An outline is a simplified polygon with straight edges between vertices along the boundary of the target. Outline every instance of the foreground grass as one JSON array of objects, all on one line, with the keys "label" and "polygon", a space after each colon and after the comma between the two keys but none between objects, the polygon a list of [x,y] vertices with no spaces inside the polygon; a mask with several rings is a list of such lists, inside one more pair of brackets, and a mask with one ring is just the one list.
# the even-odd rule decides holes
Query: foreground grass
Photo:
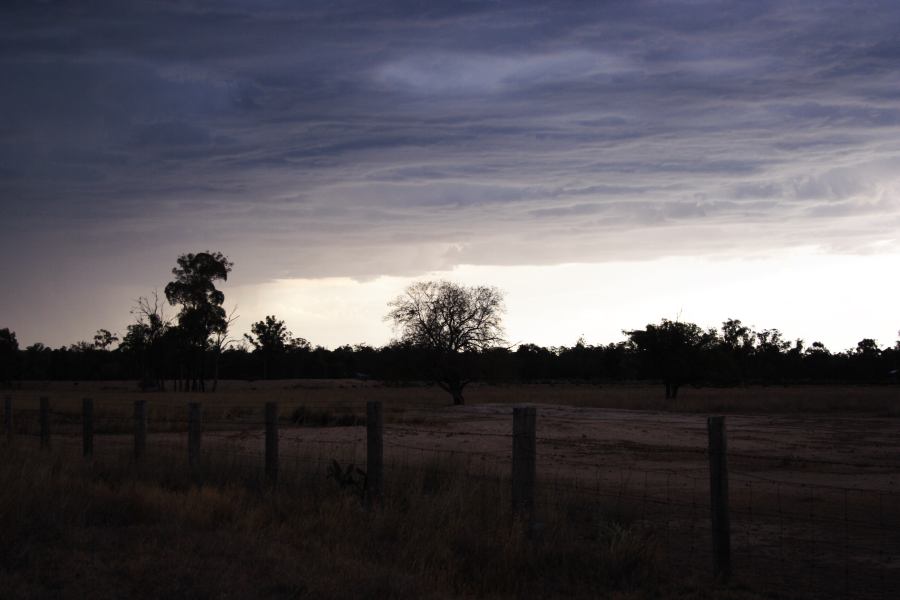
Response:
[{"label": "foreground grass", "polygon": [[397,474],[381,510],[365,510],[357,495],[314,471],[270,490],[257,481],[240,478],[233,466],[206,465],[206,485],[197,487],[165,461],[139,470],[96,464],[73,468],[71,458],[5,448],[0,473],[0,590],[9,598],[314,598],[573,597],[577,598],[712,597],[713,589],[674,585],[658,565],[663,564],[652,533],[598,506],[571,498],[560,498],[540,514],[541,530],[528,536],[510,514],[505,485],[496,480],[472,481],[446,463]]}]

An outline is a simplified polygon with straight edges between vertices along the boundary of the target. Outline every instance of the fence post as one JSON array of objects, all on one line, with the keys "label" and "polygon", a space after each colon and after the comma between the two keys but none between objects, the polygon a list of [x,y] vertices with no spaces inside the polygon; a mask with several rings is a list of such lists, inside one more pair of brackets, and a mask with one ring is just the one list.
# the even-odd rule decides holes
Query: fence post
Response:
[{"label": "fence post", "polygon": [[366,498],[368,505],[372,507],[381,503],[383,499],[384,490],[383,467],[383,405],[381,401],[367,401],[367,462],[366,485]]},{"label": "fence post", "polygon": [[265,444],[265,474],[269,483],[273,485],[277,483],[279,463],[279,450],[278,446],[279,442],[278,431],[278,402],[267,402],[265,408],[266,433]]},{"label": "fence post", "polygon": [[725,421],[723,416],[708,417],[710,478],[713,572],[716,577],[727,580],[731,574],[730,541],[730,529],[728,503],[728,485],[727,452]]},{"label": "fence post", "polygon": [[195,480],[199,480],[200,453],[201,435],[201,421],[202,417],[201,408],[201,404],[197,402],[192,402],[188,404],[188,459],[191,470]]},{"label": "fence post", "polygon": [[514,514],[523,515],[530,520],[533,512],[534,505],[536,470],[536,407],[513,407],[513,450],[512,481],[512,506]]},{"label": "fence post", "polygon": [[83,398],[82,406],[83,442],[83,457],[87,459],[92,458],[94,445],[93,441],[94,433],[93,410],[93,400],[90,398]]},{"label": "fence post", "polygon": [[138,400],[134,402],[134,456],[136,461],[140,460],[144,457],[146,446],[147,424],[147,409],[146,400]]},{"label": "fence post", "polygon": [[4,422],[7,440],[8,442],[12,442],[13,433],[12,410],[12,400],[11,396],[6,396],[4,399]]},{"label": "fence post", "polygon": [[49,399],[46,397],[40,397],[40,446],[43,450],[49,448],[50,444],[50,414]]}]

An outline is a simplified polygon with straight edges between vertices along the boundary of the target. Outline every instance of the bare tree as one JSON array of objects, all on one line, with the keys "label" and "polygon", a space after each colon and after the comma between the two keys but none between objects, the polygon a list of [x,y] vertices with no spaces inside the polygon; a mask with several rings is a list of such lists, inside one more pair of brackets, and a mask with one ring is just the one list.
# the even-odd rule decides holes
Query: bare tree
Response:
[{"label": "bare tree", "polygon": [[422,281],[411,284],[403,293],[388,304],[390,311],[384,319],[392,322],[400,334],[400,341],[412,345],[430,355],[436,383],[453,397],[454,404],[464,404],[463,389],[472,379],[465,366],[465,354],[484,350],[505,343],[501,322],[504,307],[502,293],[494,286],[466,286],[446,281]]},{"label": "bare tree", "polygon": [[142,387],[153,387],[165,391],[165,365],[168,351],[166,338],[173,328],[172,321],[165,315],[165,306],[155,290],[150,297],[139,297],[131,311],[136,321],[127,327],[127,332],[121,341],[120,347],[125,353],[135,356],[139,361],[142,373],[141,380]]},{"label": "bare tree", "polygon": [[214,377],[212,391],[216,392],[219,379],[219,363],[222,352],[231,344],[237,340],[228,336],[232,324],[240,317],[236,314],[237,308],[236,304],[226,318],[224,328],[216,331],[213,336],[211,342],[211,346],[214,356]]}]

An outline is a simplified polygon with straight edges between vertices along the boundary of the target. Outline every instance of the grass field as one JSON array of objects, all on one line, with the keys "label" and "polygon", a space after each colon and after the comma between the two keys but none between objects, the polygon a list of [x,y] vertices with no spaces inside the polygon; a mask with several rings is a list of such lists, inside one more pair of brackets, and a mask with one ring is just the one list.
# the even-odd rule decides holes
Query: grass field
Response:
[{"label": "grass field", "polygon": [[[223,382],[217,394],[141,393],[130,383],[31,383],[12,391],[17,435],[0,466],[0,525],[4,532],[0,569],[0,590],[12,590],[11,597],[408,598],[433,597],[683,597],[889,597],[900,581],[900,451],[899,388],[804,386],[730,389],[688,388],[676,403],[665,404],[660,386],[536,385],[472,386],[465,407],[448,406],[449,396],[430,386],[393,387],[358,381],[277,381],[269,382]],[[727,586],[710,579],[705,414],[722,412],[728,416],[735,579]],[[526,533],[510,512],[511,403],[532,403],[538,407],[538,494],[535,529]],[[325,477],[328,464],[365,464],[365,401],[381,400],[385,407],[386,500],[381,510],[365,510],[356,489]],[[280,402],[282,476],[274,492],[262,483],[262,404]],[[203,487],[193,486],[185,461],[185,403],[199,400],[204,406]],[[130,459],[133,400],[148,400],[150,432],[147,459],[138,466]],[[82,397],[93,397],[98,418],[95,458],[86,464],[80,457],[80,410]],[[53,450],[38,453],[36,409],[41,395],[50,398],[53,411]]]},{"label": "grass field", "polygon": [[473,484],[464,478],[447,476],[447,465],[438,466],[439,480],[427,470],[396,474],[382,510],[366,511],[356,496],[311,473],[274,492],[262,490],[211,468],[210,478],[232,479],[195,488],[163,468],[136,475],[112,468],[72,469],[62,458],[8,457],[0,469],[0,520],[4,533],[0,585],[5,597],[138,598],[363,598],[520,597],[595,597],[599,592],[621,598],[642,597],[662,585],[654,537],[623,518],[600,517],[586,507],[572,504],[569,511],[546,515],[548,528],[539,541],[530,541],[509,513],[506,488],[493,481]]}]

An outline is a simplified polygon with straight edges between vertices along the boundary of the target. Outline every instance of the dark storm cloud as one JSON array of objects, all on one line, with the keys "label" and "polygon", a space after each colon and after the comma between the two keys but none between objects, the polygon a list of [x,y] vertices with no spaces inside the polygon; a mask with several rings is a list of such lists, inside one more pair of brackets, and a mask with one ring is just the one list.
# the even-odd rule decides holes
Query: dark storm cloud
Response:
[{"label": "dark storm cloud", "polygon": [[176,253],[208,246],[222,249],[239,261],[248,281],[291,276],[414,274],[459,263],[541,264],[700,253],[741,253],[760,245],[820,244],[849,251],[895,237],[900,90],[900,11],[893,2],[381,2],[246,2],[17,2],[4,5],[0,29],[0,190],[8,232],[2,249],[25,248],[26,260],[3,264],[16,277],[51,261],[116,260],[93,276],[139,281],[148,270],[164,274]]}]

